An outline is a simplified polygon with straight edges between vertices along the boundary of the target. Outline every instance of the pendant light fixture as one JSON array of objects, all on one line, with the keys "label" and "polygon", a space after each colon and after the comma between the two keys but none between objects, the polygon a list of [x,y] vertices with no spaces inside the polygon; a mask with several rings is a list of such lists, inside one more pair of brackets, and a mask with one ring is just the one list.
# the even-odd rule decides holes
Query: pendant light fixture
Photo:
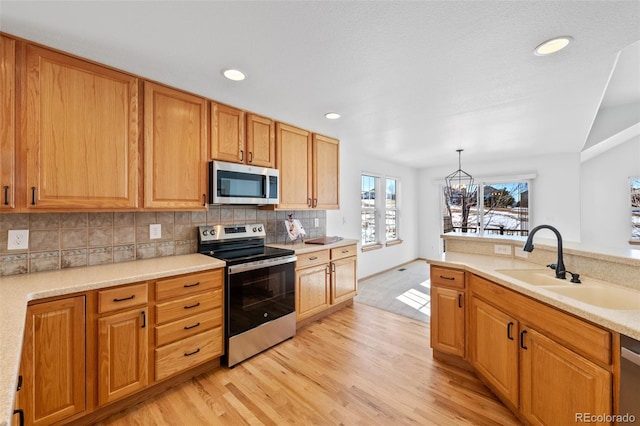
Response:
[{"label": "pendant light fixture", "polygon": [[[460,227],[462,232],[467,232],[468,228],[468,218],[471,207],[476,204],[476,199],[477,187],[472,176],[468,173],[461,169],[461,154],[464,149],[457,149],[459,166],[457,170],[445,177],[446,185],[444,189],[446,206],[449,211],[451,216],[453,206],[460,206],[461,219],[461,223]],[[475,227],[470,228],[475,230]]]}]

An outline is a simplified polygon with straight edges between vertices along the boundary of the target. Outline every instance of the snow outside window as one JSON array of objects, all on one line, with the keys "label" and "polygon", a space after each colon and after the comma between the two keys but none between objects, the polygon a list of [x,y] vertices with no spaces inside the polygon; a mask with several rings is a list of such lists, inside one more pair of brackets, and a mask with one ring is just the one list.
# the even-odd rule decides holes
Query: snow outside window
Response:
[{"label": "snow outside window", "polygon": [[460,232],[507,235],[527,236],[529,231],[530,187],[530,180],[506,180],[504,181],[481,181],[473,197],[463,202],[455,194],[448,196],[447,191],[443,191],[444,196],[443,211],[443,232]]},{"label": "snow outside window", "polygon": [[378,199],[377,194],[379,191],[379,182],[380,178],[376,176],[365,174],[361,174],[361,245],[364,246],[378,244],[377,221],[377,209],[376,200]]},{"label": "snow outside window", "polygon": [[630,180],[631,222],[631,235],[630,244],[640,244],[640,177],[632,177]]}]

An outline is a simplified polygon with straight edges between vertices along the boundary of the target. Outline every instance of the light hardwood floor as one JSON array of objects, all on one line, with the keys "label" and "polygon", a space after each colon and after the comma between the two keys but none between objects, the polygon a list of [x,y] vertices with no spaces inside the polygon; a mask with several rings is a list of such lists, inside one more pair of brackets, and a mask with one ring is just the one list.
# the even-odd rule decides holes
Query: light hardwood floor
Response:
[{"label": "light hardwood floor", "polygon": [[152,399],[106,419],[101,425],[405,425],[519,425],[519,421],[484,387],[474,375],[464,370],[433,360],[429,346],[429,325],[424,323],[358,303],[299,330],[295,337],[246,361],[232,369],[223,368],[197,377]]}]

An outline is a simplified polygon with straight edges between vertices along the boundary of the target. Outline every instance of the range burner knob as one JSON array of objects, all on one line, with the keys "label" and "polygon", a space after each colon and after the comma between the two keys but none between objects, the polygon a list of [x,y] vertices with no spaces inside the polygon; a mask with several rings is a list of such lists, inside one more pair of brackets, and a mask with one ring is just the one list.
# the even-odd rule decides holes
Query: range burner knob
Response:
[{"label": "range burner knob", "polygon": [[204,235],[202,236],[207,236],[208,235],[208,231],[207,230],[203,230],[202,234]]},{"label": "range burner knob", "polygon": [[259,232],[262,232],[262,227],[261,225],[258,229]]},{"label": "range burner knob", "polygon": [[253,227],[252,231],[255,233],[257,229],[256,227]]}]

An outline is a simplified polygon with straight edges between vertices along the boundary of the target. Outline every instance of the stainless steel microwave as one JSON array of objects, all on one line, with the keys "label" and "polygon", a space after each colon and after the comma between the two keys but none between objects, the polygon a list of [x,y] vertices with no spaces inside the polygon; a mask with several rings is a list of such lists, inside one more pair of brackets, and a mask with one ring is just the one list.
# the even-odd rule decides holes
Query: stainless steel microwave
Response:
[{"label": "stainless steel microwave", "polygon": [[279,171],[277,169],[217,161],[209,161],[209,204],[246,204],[261,205],[278,204]]}]

